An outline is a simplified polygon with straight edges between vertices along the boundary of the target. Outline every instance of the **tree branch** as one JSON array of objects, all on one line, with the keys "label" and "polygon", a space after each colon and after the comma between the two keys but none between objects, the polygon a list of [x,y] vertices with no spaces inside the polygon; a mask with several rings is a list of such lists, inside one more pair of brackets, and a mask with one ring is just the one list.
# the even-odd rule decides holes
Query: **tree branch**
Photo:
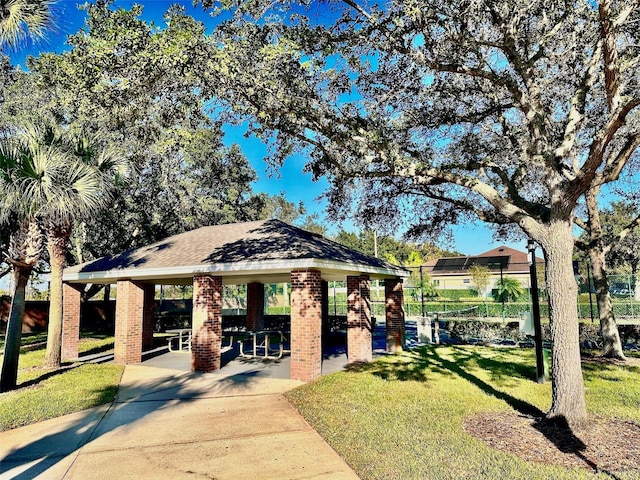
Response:
[{"label": "tree branch", "polygon": [[[564,132],[562,144],[553,152],[558,161],[567,156],[574,146],[577,137],[578,131],[584,119],[584,114],[587,95],[597,79],[598,75],[597,69],[600,59],[600,43],[598,43],[590,60],[589,65],[574,95],[571,100],[571,106],[568,115],[568,121]],[[573,170],[576,175],[580,170],[577,157],[575,157],[573,163]]]},{"label": "tree branch", "polygon": [[632,110],[640,105],[640,98],[633,98],[625,104],[619,106],[611,115],[607,123],[601,132],[594,139],[590,147],[589,153],[587,158],[574,182],[583,182],[586,180],[589,184],[593,180],[600,165],[602,165],[605,152],[615,135],[625,122],[627,116]]},{"label": "tree branch", "polygon": [[617,180],[622,170],[626,165],[631,156],[640,145],[640,132],[639,132],[629,137],[620,151],[613,159],[607,161],[607,166],[603,173],[602,183],[608,183]]}]

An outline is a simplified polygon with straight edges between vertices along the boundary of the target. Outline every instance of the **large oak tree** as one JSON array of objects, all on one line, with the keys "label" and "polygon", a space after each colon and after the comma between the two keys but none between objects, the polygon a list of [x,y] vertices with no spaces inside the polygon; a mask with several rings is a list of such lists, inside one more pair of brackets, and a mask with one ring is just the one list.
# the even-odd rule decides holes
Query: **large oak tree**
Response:
[{"label": "large oak tree", "polygon": [[[216,32],[218,44],[209,93],[225,99],[242,118],[252,118],[253,131],[274,142],[272,161],[279,162],[297,148],[309,151],[308,171],[328,178],[332,186],[327,194],[335,212],[346,211],[355,203],[360,214],[380,223],[404,224],[423,231],[469,216],[497,224],[514,224],[543,248],[552,333],[552,404],[548,416],[564,418],[571,426],[580,427],[587,419],[578,337],[577,292],[571,261],[574,247],[573,228],[576,206],[583,195],[617,179],[637,151],[640,140],[640,100],[637,2],[604,1],[550,2],[532,0],[436,0],[389,2],[382,8],[348,0],[329,3],[335,10],[319,16],[316,3],[305,13],[266,15],[259,8],[265,2],[249,2]],[[264,15],[259,22],[249,13]]]}]

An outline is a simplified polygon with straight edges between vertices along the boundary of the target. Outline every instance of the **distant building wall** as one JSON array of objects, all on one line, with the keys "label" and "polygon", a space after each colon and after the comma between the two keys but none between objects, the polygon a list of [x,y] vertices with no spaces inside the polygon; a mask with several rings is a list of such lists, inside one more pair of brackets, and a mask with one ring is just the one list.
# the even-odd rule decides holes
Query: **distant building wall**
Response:
[{"label": "distant building wall", "polygon": [[[467,289],[476,290],[471,276],[462,274],[451,274],[447,275],[431,273],[431,280],[435,289],[452,290]],[[523,288],[529,288],[530,282],[530,277],[528,273],[503,273],[503,277],[515,279],[519,281]],[[490,272],[489,281],[486,294],[490,293],[491,289],[495,288],[501,277],[499,272]]]}]

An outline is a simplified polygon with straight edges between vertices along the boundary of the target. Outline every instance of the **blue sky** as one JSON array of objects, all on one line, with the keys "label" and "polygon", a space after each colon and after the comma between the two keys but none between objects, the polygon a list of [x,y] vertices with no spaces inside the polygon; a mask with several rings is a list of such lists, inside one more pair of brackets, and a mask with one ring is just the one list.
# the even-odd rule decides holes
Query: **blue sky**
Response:
[{"label": "blue sky", "polygon": [[[266,147],[257,139],[245,139],[240,129],[229,127],[226,131],[225,144],[239,143],[260,178],[254,185],[254,190],[274,195],[283,192],[288,200],[297,204],[301,201],[309,214],[317,213],[324,222],[325,202],[318,199],[327,186],[326,180],[321,179],[317,182],[312,182],[311,175],[302,173],[304,158],[292,156],[276,174],[269,174],[263,159],[267,152]],[[20,52],[12,54],[12,63],[24,65],[27,54],[36,56],[41,52],[63,52],[66,48],[66,36],[79,30],[84,24],[84,12],[77,8],[78,2],[71,0],[59,0],[54,6],[57,16],[56,27],[46,40],[35,46],[26,45]],[[492,230],[482,225],[455,226],[453,244],[446,245],[465,254],[478,254],[494,247],[498,244],[492,240]],[[137,2],[121,0],[116,0],[115,6],[129,8],[136,2],[144,6],[143,20],[152,21],[159,26],[163,25],[162,16],[171,3],[176,3],[183,5],[188,13],[201,20],[209,27],[213,27],[214,22],[202,9],[193,7],[191,1],[141,0]],[[341,228],[350,231],[356,230],[350,223],[343,225],[329,225],[329,233],[334,233]],[[520,250],[526,250],[524,242],[506,244]],[[323,16],[322,12],[317,10],[316,15]]]}]

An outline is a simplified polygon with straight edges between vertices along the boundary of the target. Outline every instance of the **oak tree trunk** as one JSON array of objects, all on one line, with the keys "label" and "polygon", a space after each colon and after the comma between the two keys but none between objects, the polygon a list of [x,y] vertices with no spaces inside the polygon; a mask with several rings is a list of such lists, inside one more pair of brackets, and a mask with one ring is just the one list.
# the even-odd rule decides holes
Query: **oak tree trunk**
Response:
[{"label": "oak tree trunk", "polygon": [[603,356],[611,358],[625,359],[613,310],[606,271],[606,261],[605,254],[606,250],[603,240],[603,234],[598,201],[599,188],[595,188],[584,194],[589,220],[589,243],[588,254],[591,262],[596,296],[599,312],[600,328],[603,341]]},{"label": "oak tree trunk", "polygon": [[549,225],[547,233],[539,242],[544,250],[546,262],[546,281],[549,300],[550,323],[552,346],[552,403],[548,418],[562,418],[573,428],[579,429],[587,423],[587,416],[584,382],[582,374],[579,344],[579,326],[577,307],[577,296],[578,288],[573,273],[572,259],[574,244],[570,221],[552,220]]},{"label": "oak tree trunk", "polygon": [[0,376],[0,392],[5,392],[16,388],[17,384],[18,365],[22,333],[22,327],[25,308],[26,287],[31,273],[32,267],[14,264],[14,276],[15,284],[10,311],[5,340],[2,368]]},{"label": "oak tree trunk", "polygon": [[625,359],[617,325],[614,314],[605,267],[605,256],[603,250],[598,248],[594,249],[589,249],[589,255],[592,267],[592,271],[599,314],[601,333],[603,340],[603,356],[623,360]]}]

